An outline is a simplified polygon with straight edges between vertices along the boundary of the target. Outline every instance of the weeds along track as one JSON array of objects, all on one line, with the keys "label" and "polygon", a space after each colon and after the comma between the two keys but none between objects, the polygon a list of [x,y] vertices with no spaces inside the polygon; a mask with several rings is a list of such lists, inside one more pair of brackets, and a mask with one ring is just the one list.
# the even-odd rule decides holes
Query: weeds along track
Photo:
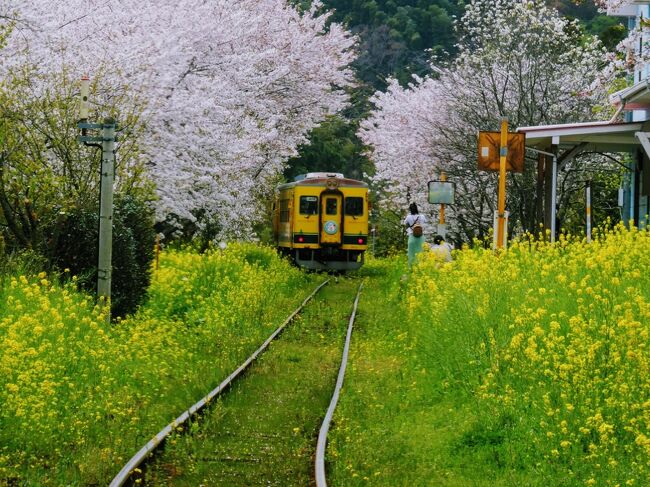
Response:
[{"label": "weeds along track", "polygon": [[[358,288],[354,304],[355,310],[361,288],[356,279],[337,279],[334,284],[329,280],[321,284],[250,357],[216,388],[167,426],[151,440],[124,466],[110,485],[226,485],[230,486],[269,485],[315,485],[314,462],[319,427],[326,432],[335,403],[331,392],[338,396],[345,366],[341,364],[341,349],[345,341],[343,357],[346,356],[355,311],[349,319],[353,293]],[[242,380],[234,381],[253,363]],[[322,422],[329,403],[328,418]],[[283,340],[273,341],[282,332]],[[294,325],[284,330],[292,320]],[[334,388],[338,368],[339,378]],[[318,293],[318,298],[307,304]]]}]

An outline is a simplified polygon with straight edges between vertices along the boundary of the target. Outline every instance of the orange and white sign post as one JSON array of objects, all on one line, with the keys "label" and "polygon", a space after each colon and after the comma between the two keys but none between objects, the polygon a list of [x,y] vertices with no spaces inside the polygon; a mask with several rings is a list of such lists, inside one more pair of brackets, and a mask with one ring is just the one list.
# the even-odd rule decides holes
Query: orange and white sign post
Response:
[{"label": "orange and white sign post", "polygon": [[[446,225],[445,218],[445,204],[441,202],[440,206],[439,219],[439,224],[444,227],[445,223]],[[446,174],[445,172],[441,172],[440,177],[440,181],[442,182],[446,182]]]},{"label": "orange and white sign post", "polygon": [[498,208],[495,213],[494,230],[494,244],[496,249],[504,249],[506,244],[508,213],[505,209],[506,195],[506,175],[507,171],[523,173],[524,165],[525,141],[525,133],[508,133],[508,121],[504,117],[501,122],[501,132],[479,132],[478,145],[478,166],[479,170],[499,172],[498,196]]},{"label": "orange and white sign post", "polygon": [[496,248],[500,249],[504,248],[506,227],[505,203],[506,199],[506,163],[508,147],[507,149],[508,124],[507,120],[505,117],[501,122],[500,152],[499,169],[499,181],[498,204],[497,227],[495,230],[497,238],[496,239]]}]

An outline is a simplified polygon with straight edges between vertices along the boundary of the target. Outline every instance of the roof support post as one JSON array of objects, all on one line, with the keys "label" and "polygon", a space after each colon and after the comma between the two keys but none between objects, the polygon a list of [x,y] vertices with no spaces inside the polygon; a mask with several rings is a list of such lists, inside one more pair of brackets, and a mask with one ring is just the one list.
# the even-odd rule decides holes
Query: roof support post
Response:
[{"label": "roof support post", "polygon": [[559,137],[552,137],[553,142],[551,148],[551,153],[546,153],[552,157],[551,162],[547,157],[545,167],[545,215],[544,224],[545,230],[550,231],[550,241],[555,242],[556,224],[556,212],[557,190],[557,156]]},{"label": "roof support post", "polygon": [[647,156],[650,158],[650,141],[648,137],[650,133],[646,132],[635,132],[635,137],[640,141],[643,148]]},{"label": "roof support post", "polygon": [[[630,214],[629,225],[638,227],[642,217],[640,213],[640,200],[642,181],[641,175],[644,162],[648,156],[644,145],[645,157],[643,151],[639,150],[637,152],[637,157],[633,167],[633,171],[631,175],[630,186],[630,195],[631,199],[630,204]],[[647,142],[647,133],[645,137]]]},{"label": "roof support post", "polygon": [[544,231],[550,231],[551,227],[551,215],[552,211],[551,206],[551,188],[553,184],[553,178],[552,155],[548,153],[551,157],[545,157],[544,174]]},{"label": "roof support post", "polygon": [[544,170],[546,157],[543,153],[538,153],[537,169],[535,214],[535,226],[538,227],[534,230],[535,234],[539,228],[539,224],[544,223]]},{"label": "roof support post", "polygon": [[557,201],[557,155],[558,151],[559,137],[553,137],[552,148],[553,157],[552,160],[552,173],[551,196],[551,223],[550,227],[551,231],[550,239],[551,243],[555,242],[555,238],[557,229],[557,207],[556,209]]}]

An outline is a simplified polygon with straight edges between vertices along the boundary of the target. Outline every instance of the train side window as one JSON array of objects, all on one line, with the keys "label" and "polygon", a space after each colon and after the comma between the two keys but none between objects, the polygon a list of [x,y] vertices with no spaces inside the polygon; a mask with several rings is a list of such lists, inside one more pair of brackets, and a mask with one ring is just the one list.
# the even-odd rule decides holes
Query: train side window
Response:
[{"label": "train side window", "polygon": [[349,197],[345,199],[345,214],[351,216],[363,216],[363,198],[359,197]]},{"label": "train side window", "polygon": [[280,222],[289,222],[289,200],[287,199],[282,199],[284,200],[280,200]]},{"label": "train side window", "polygon": [[299,213],[305,215],[314,215],[318,214],[318,196],[301,196],[300,198]]},{"label": "train side window", "polygon": [[336,215],[337,213],[337,199],[333,198],[327,198],[326,201],[326,214],[329,215]]}]

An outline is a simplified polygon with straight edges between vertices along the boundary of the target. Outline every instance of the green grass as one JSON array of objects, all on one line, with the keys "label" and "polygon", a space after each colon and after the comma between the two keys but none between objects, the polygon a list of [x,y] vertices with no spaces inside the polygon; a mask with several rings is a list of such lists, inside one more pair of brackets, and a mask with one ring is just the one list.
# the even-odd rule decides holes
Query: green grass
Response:
[{"label": "green grass", "polygon": [[181,434],[169,440],[165,450],[147,470],[146,484],[188,486],[204,485],[245,486],[257,485],[308,486],[313,476],[315,446],[319,428],[330,401],[339,367],[347,324],[358,282],[351,279],[339,279],[338,284],[332,280],[285,331],[221,400],[212,405],[199,423],[195,423],[188,434]]},{"label": "green grass", "polygon": [[[528,474],[515,471],[500,472],[500,458],[505,458],[510,454],[503,430],[484,429],[479,423],[467,387],[451,387],[450,377],[456,372],[451,365],[445,368],[437,366],[439,359],[431,355],[432,349],[420,342],[422,322],[409,318],[406,304],[413,277],[407,273],[405,259],[370,261],[364,272],[372,277],[364,288],[351,349],[350,365],[327,452],[329,480],[332,485],[427,486],[460,486],[525,485],[532,479]],[[456,334],[456,338],[462,341],[463,337]]]}]

